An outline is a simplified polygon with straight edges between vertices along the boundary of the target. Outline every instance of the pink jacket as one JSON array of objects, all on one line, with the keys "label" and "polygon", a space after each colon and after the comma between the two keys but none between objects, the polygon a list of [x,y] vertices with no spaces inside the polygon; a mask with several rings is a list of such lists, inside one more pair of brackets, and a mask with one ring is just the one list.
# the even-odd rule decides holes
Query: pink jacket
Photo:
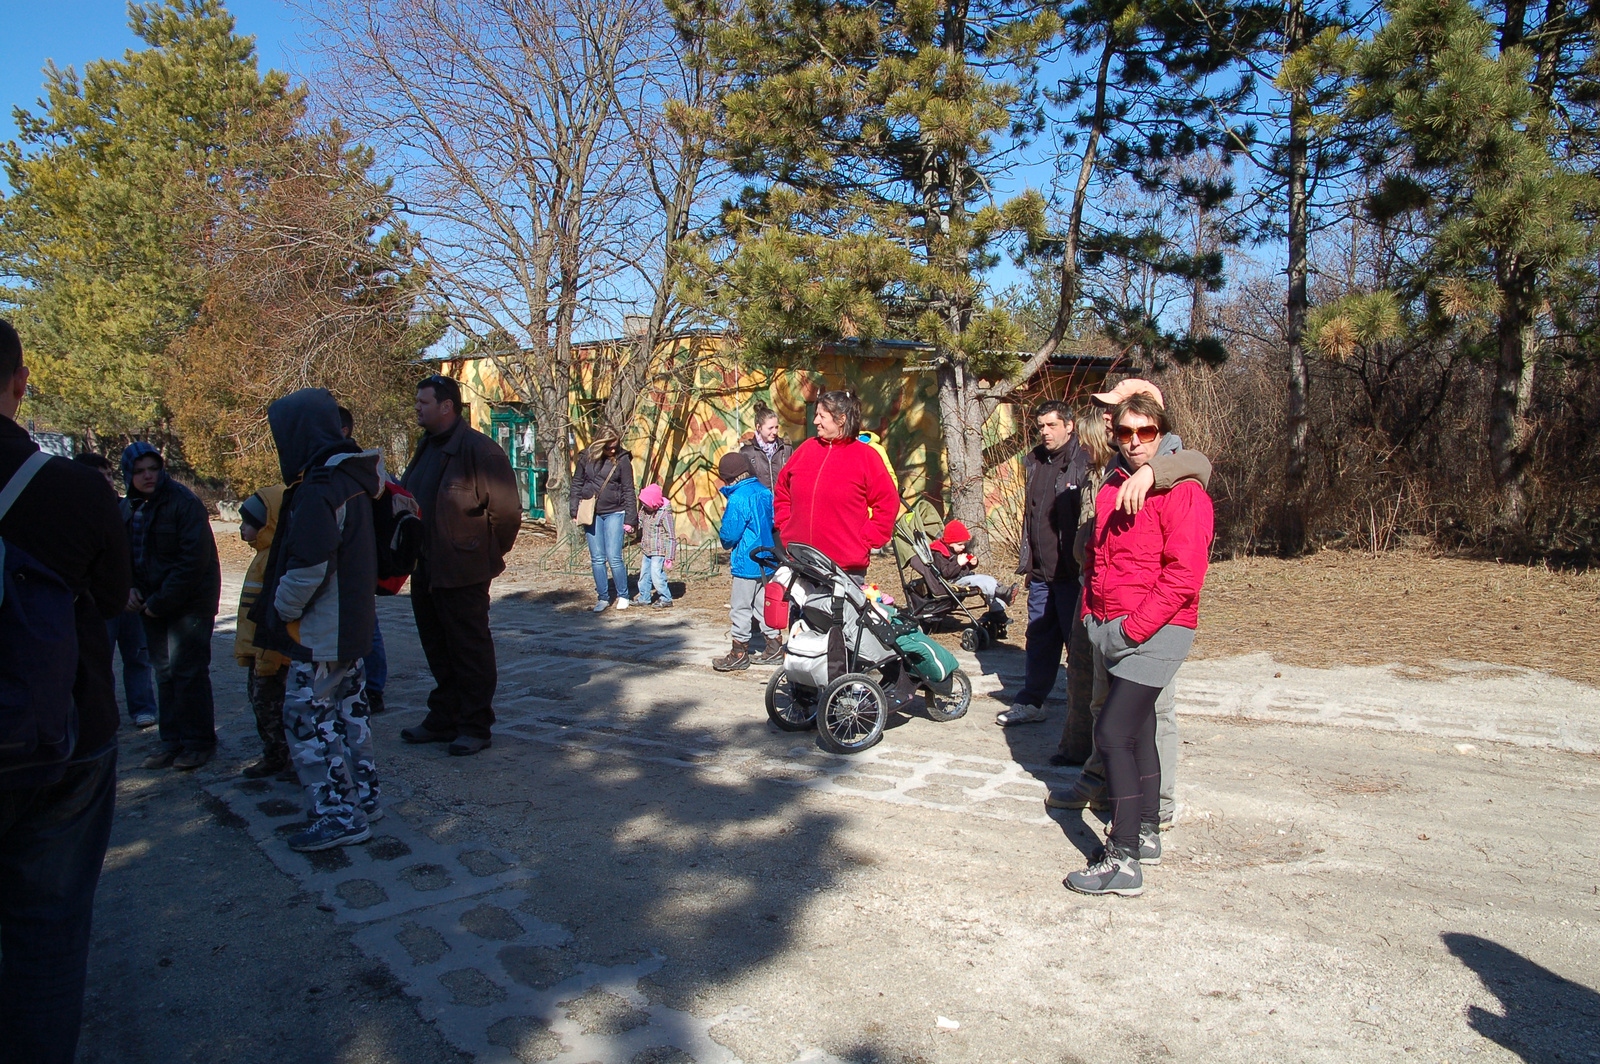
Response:
[{"label": "pink jacket", "polygon": [[1163,493],[1150,493],[1140,513],[1131,517],[1115,508],[1116,493],[1128,474],[1120,469],[1109,477],[1096,498],[1095,528],[1086,559],[1086,585],[1083,612],[1103,622],[1125,615],[1123,634],[1134,644],[1142,643],[1167,624],[1197,628],[1199,598],[1208,565],[1214,522],[1212,499],[1196,481],[1182,481]]}]

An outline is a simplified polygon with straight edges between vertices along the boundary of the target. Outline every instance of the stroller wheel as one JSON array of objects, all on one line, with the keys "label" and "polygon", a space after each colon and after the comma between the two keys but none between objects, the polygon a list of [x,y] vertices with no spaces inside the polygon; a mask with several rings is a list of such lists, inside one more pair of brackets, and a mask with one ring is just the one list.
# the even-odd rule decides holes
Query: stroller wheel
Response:
[{"label": "stroller wheel", "polygon": [[946,695],[940,695],[930,687],[924,687],[923,691],[925,710],[930,719],[937,722],[946,722],[958,719],[966,714],[971,702],[972,690],[970,680],[962,670],[958,669],[951,676],[951,692]]},{"label": "stroller wheel", "polygon": [[825,750],[840,754],[860,752],[874,745],[881,737],[889,710],[889,699],[882,686],[869,676],[861,673],[846,673],[830,683],[823,691],[817,712],[818,742]]},{"label": "stroller wheel", "polygon": [[780,668],[771,678],[766,686],[765,699],[766,709],[770,720],[781,730],[795,732],[807,730],[815,726],[817,710],[817,693],[814,688],[794,686],[784,669]]},{"label": "stroller wheel", "polygon": [[972,626],[963,630],[960,641],[961,648],[970,652],[977,652],[986,649],[992,641],[989,631],[980,626]]}]

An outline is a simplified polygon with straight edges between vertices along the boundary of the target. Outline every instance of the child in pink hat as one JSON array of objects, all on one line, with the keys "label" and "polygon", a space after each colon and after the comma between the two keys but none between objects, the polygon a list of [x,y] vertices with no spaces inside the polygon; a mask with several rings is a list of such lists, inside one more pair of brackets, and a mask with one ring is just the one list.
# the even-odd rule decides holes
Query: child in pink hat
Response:
[{"label": "child in pink hat", "polygon": [[651,605],[653,591],[660,593],[653,606],[658,609],[671,608],[672,600],[666,574],[672,567],[675,558],[677,545],[672,511],[659,484],[651,483],[641,490],[638,497],[640,518],[642,559],[638,585],[638,597],[641,605]]}]

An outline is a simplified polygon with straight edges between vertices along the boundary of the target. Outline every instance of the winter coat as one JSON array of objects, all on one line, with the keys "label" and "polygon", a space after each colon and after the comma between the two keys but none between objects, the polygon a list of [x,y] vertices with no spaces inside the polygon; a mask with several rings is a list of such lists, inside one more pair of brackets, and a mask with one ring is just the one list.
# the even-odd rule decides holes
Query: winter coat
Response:
[{"label": "winter coat", "polygon": [[[74,756],[83,757],[96,752],[114,739],[120,721],[112,669],[112,650],[105,621],[117,617],[127,606],[131,581],[128,540],[115,495],[99,471],[59,456],[46,462],[0,521],[0,538],[13,548],[24,551],[63,580],[73,590],[78,656],[72,696],[78,710],[78,733]],[[0,485],[6,482],[39,448],[24,428],[0,415]]]},{"label": "winter coat", "polygon": [[1088,456],[1076,440],[1070,440],[1060,451],[1051,452],[1041,444],[1024,456],[1025,492],[1021,545],[1016,573],[1040,581],[1055,582],[1077,580],[1080,571],[1071,546],[1077,530],[1081,496],[1088,473]]},{"label": "winter coat", "polygon": [[793,455],[795,448],[787,439],[779,438],[776,442],[772,458],[768,458],[758,441],[752,440],[744,444],[739,451],[749,459],[753,473],[761,483],[771,491],[775,491],[777,479],[783,468]]},{"label": "winter coat", "polygon": [[[495,441],[459,418],[453,428],[437,436],[423,436],[400,482],[416,496],[423,525],[422,561],[417,572],[426,576],[430,591],[486,584],[504,571],[504,558],[516,541],[523,515],[521,496],[508,456]],[[435,492],[425,499],[417,487],[416,467],[423,461],[442,462]]]},{"label": "winter coat", "polygon": [[645,509],[640,510],[641,551],[644,556],[664,558],[669,561],[675,561],[677,546],[675,522],[670,503],[665,502],[653,513]]},{"label": "winter coat", "polygon": [[342,435],[336,401],[326,389],[302,389],[272,403],[267,413],[287,487],[262,592],[251,614],[257,625],[256,646],[282,653],[298,661],[351,663],[370,653],[374,626],[377,550],[371,503],[382,494],[378,451],[365,451]]},{"label": "winter coat", "polygon": [[1184,480],[1165,492],[1151,492],[1137,515],[1129,515],[1115,508],[1116,492],[1129,474],[1120,468],[1108,477],[1096,500],[1095,526],[1086,559],[1087,579],[1082,612],[1103,622],[1124,616],[1123,633],[1134,645],[1143,642],[1168,623],[1192,629],[1197,627],[1199,597],[1207,569],[1214,522],[1212,500],[1195,480]]},{"label": "winter coat", "polygon": [[[216,614],[220,598],[220,565],[208,510],[193,492],[170,478],[164,471],[148,498],[130,491],[120,508],[131,538],[134,534],[135,510],[143,524],[143,551],[133,544],[133,584],[143,597],[145,610],[156,619],[195,613]],[[124,483],[131,485],[133,463],[144,455],[159,453],[148,443],[136,443],[125,449],[121,461]]]},{"label": "winter coat", "polygon": [[631,453],[620,449],[614,458],[592,459],[586,450],[579,455],[569,492],[569,515],[575,520],[580,500],[595,497],[595,516],[624,512],[624,524],[638,528],[637,492],[633,472]]},{"label": "winter coat", "polygon": [[975,561],[969,552],[956,553],[941,540],[934,540],[929,544],[933,567],[946,582],[952,582],[975,571],[976,567]]},{"label": "winter coat", "polygon": [[265,584],[270,556],[270,548],[275,536],[283,498],[287,488],[281,484],[259,490],[240,507],[241,518],[256,526],[260,530],[251,545],[256,552],[249,565],[242,584],[237,615],[234,655],[238,665],[255,669],[259,675],[269,676],[278,672],[288,661],[283,655],[256,647],[254,641],[256,625],[249,616]]},{"label": "winter coat", "polygon": [[785,544],[802,543],[811,545],[844,569],[866,569],[872,550],[889,542],[900,505],[897,488],[877,450],[855,439],[825,440],[815,436],[802,443],[779,475],[774,505],[777,528]]},{"label": "winter coat", "polygon": [[[1149,462],[1154,478],[1151,492],[1165,492],[1182,480],[1192,479],[1208,490],[1212,467],[1210,461],[1202,452],[1183,449],[1181,438],[1176,434],[1168,433],[1163,439],[1157,453]],[[1118,470],[1127,470],[1119,453],[1104,470],[1088,472],[1080,506],[1077,533],[1073,548],[1074,559],[1081,567],[1093,531],[1097,505],[1096,498],[1109,475]]]},{"label": "winter coat", "polygon": [[719,489],[726,499],[726,507],[719,528],[719,537],[722,545],[731,551],[730,568],[732,576],[749,579],[762,577],[765,570],[749,556],[752,550],[773,545],[773,495],[755,476],[748,476],[734,484]]}]

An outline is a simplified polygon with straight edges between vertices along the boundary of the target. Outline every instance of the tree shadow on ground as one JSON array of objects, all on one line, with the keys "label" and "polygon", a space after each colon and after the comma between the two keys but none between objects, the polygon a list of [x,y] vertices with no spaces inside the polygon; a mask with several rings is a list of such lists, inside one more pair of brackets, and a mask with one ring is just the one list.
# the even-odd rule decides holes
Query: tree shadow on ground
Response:
[{"label": "tree shadow on ground", "polygon": [[1562,977],[1496,942],[1472,934],[1451,932],[1440,936],[1448,950],[1479,977],[1484,986],[1498,997],[1505,1015],[1498,1015],[1473,1005],[1465,1010],[1469,1024],[1476,1032],[1514,1053],[1529,1064],[1551,1064],[1583,1058],[1592,1051],[1595,1032],[1600,1029],[1600,992]]}]

